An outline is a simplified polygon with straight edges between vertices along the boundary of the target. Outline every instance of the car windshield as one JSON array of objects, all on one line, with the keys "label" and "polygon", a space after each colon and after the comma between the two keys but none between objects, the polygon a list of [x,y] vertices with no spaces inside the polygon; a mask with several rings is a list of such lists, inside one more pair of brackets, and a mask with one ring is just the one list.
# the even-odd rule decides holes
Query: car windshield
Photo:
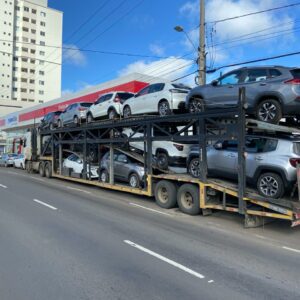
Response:
[{"label": "car windshield", "polygon": [[299,79],[300,79],[300,69],[294,69],[292,70],[291,71],[291,72],[294,78]]},{"label": "car windshield", "polygon": [[9,154],[8,157],[17,157],[19,155],[15,154]]},{"label": "car windshield", "polygon": [[81,103],[80,106],[85,107],[89,107],[94,103]]},{"label": "car windshield", "polygon": [[298,155],[300,155],[300,142],[294,142],[293,145],[293,152]]},{"label": "car windshield", "polygon": [[178,83],[180,84],[172,84],[173,87],[179,89],[183,89],[190,90],[192,89],[188,86],[183,84]]},{"label": "car windshield", "polygon": [[53,114],[58,115],[62,114],[61,113],[61,111],[57,111]]},{"label": "car windshield", "polygon": [[134,96],[134,94],[132,93],[118,93],[118,95],[121,99],[126,100]]}]

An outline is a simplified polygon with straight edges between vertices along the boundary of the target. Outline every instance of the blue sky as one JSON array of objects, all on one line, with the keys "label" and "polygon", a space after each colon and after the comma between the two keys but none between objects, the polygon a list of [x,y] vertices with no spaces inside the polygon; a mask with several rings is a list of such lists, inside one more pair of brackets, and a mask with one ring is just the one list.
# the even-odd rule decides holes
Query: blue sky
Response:
[{"label": "blue sky", "polygon": [[[179,25],[183,26],[196,45],[198,41],[198,30],[191,30],[199,24],[199,0],[194,1],[178,0],[117,0],[111,1],[101,0],[71,1],[49,0],[49,6],[64,12],[63,44],[67,46],[105,51],[144,55],[149,56],[157,56],[162,58],[148,58],[83,52],[79,51],[64,51],[62,82],[62,89],[64,93],[76,91],[91,85],[100,83],[134,71],[144,72],[150,75],[164,76],[171,80],[196,70],[196,65],[192,63],[196,57],[194,49],[183,33],[174,32],[174,26]],[[300,5],[290,8],[282,9],[225,22],[207,24],[207,44],[215,46],[207,48],[208,52],[207,57],[209,67],[216,67],[234,63],[286,53],[300,50],[299,41],[300,20],[297,16],[300,11]],[[207,0],[206,16],[208,22],[293,3],[297,1],[273,0]],[[267,64],[300,65],[300,55],[288,58],[279,59],[263,63]],[[193,76],[185,78],[185,82],[193,83]],[[219,72],[208,77],[209,80],[217,76]],[[87,21],[85,25],[78,30],[79,26]]]}]

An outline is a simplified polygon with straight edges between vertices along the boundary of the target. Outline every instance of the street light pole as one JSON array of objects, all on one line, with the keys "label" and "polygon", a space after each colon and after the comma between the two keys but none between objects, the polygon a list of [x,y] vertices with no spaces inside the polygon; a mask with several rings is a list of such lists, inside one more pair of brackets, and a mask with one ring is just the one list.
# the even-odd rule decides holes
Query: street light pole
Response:
[{"label": "street light pole", "polygon": [[199,57],[198,58],[199,78],[199,84],[202,85],[206,84],[206,59],[205,40],[205,0],[200,0],[200,18],[199,37],[199,46],[198,53]]}]

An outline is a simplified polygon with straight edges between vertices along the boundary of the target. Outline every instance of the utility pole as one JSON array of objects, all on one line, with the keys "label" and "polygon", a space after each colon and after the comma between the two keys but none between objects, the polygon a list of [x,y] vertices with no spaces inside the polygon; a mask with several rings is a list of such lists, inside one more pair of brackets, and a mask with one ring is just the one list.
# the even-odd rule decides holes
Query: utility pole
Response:
[{"label": "utility pole", "polygon": [[199,39],[198,58],[199,78],[199,84],[202,85],[206,84],[206,59],[205,40],[205,0],[200,0],[200,20],[199,35]]}]

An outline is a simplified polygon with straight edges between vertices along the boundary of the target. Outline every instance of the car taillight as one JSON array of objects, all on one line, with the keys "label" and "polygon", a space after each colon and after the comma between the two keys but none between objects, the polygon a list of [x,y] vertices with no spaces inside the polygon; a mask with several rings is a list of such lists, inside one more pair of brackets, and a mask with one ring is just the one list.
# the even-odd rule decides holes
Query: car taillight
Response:
[{"label": "car taillight", "polygon": [[113,101],[116,103],[120,103],[121,102],[121,98],[118,96],[116,96]]},{"label": "car taillight", "polygon": [[298,163],[299,165],[300,163],[300,158],[290,158],[289,161],[291,165],[291,166],[296,168]]},{"label": "car taillight", "polygon": [[170,89],[169,91],[172,93],[183,93],[187,94],[188,92],[188,91],[177,89]]},{"label": "car taillight", "polygon": [[183,145],[177,144],[173,144],[174,147],[179,151],[183,151],[184,147]]},{"label": "car taillight", "polygon": [[80,111],[84,111],[88,108],[81,107],[77,109]]},{"label": "car taillight", "polygon": [[300,79],[296,78],[292,79],[289,80],[283,82],[286,84],[299,85],[300,85]]}]

